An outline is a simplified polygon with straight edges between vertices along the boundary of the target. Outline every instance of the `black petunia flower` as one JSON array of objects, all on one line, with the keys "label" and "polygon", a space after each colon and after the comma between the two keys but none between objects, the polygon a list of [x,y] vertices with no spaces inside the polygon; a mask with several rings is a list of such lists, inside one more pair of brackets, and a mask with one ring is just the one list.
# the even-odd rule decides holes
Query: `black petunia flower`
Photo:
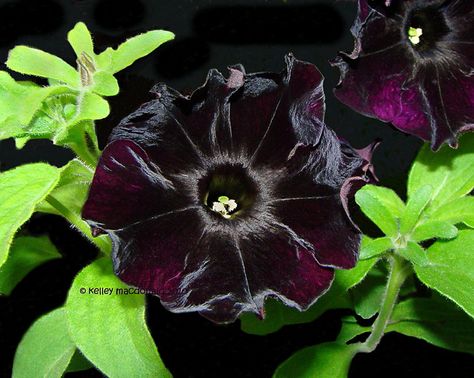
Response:
[{"label": "black petunia flower", "polygon": [[474,1],[467,0],[359,0],[358,16],[351,30],[355,38],[355,47],[351,55],[341,53],[332,63],[340,68],[341,80],[335,92],[337,98],[360,113],[391,123],[399,129],[431,142],[432,149],[437,149],[446,142],[453,147],[457,146],[458,133],[474,130]]},{"label": "black petunia flower", "polygon": [[215,70],[210,70],[206,83],[188,98],[160,83],[153,90],[157,97],[127,117],[114,129],[97,168],[83,215],[96,232],[108,232],[113,242],[113,261],[116,274],[125,282],[158,295],[166,308],[175,312],[197,311],[215,322],[233,322],[244,310],[262,315],[266,296],[275,296],[287,304],[303,311],[328,289],[333,279],[333,268],[352,268],[356,263],[361,235],[348,218],[347,203],[353,192],[371,178],[370,148],[358,152],[342,141],[323,124],[324,108],[323,78],[315,66],[287,56],[287,69],[282,74],[268,73],[246,74],[241,66],[231,68],[228,80]]}]

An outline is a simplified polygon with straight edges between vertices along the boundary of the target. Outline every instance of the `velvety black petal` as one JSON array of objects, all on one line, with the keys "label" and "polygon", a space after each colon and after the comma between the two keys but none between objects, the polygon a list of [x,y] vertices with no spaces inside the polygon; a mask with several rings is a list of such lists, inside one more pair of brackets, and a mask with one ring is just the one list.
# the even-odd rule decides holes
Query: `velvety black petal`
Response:
[{"label": "velvety black petal", "polygon": [[[333,279],[333,271],[319,265],[312,252],[299,245],[287,234],[285,239],[285,232],[282,231],[279,236],[268,234],[255,235],[241,240],[240,246],[245,263],[247,280],[255,302],[259,309],[263,308],[264,300],[267,296],[273,296],[278,298],[286,304],[304,311],[319,298],[329,287]],[[288,244],[289,240],[296,244]]]},{"label": "velvety black petal", "polygon": [[172,183],[162,175],[159,167],[152,162],[146,152],[135,143],[129,140],[120,140],[111,143],[107,146],[102,155],[95,173],[88,199],[83,208],[83,218],[96,228],[110,230],[117,229],[157,214],[161,212],[165,212],[183,204],[183,200],[176,191]]},{"label": "velvety black petal", "polygon": [[[314,65],[297,60],[291,55],[286,58],[287,68],[281,75],[271,74],[252,74],[246,76],[244,87],[232,97],[231,110],[231,119],[234,144],[242,149],[244,153],[250,156],[251,164],[273,164],[284,161],[298,142],[311,143],[316,144],[319,138],[320,129],[319,125],[323,120],[325,108],[324,102],[323,79],[321,74]],[[299,118],[310,115],[311,119],[306,122],[300,122]]]},{"label": "velvety black petal", "polygon": [[114,246],[113,253],[114,269],[117,275],[125,282],[159,296],[164,301],[176,300],[179,285],[186,258],[194,250],[203,233],[201,221],[193,207],[187,207],[173,210],[142,221],[110,233]]},{"label": "velvety black petal", "polygon": [[[420,2],[415,0],[390,2],[359,0],[359,14],[352,29],[356,41],[354,51],[350,54],[341,53],[332,63],[341,70],[341,80],[334,93],[338,99],[355,110],[365,115],[389,122],[401,130],[431,142],[432,148],[437,150],[445,141],[454,147],[457,143],[457,134],[474,129],[474,119],[472,111],[474,100],[472,92],[474,56],[474,3],[465,0]],[[421,38],[431,38],[430,42],[421,42],[420,46],[414,45],[409,39],[407,34],[413,20],[421,14],[427,23]]]},{"label": "velvety black petal", "polygon": [[333,278],[333,267],[350,268],[356,264],[360,233],[350,220],[348,202],[353,198],[354,190],[372,179],[371,150],[356,151],[324,125],[324,97],[321,74],[314,65],[296,60],[291,54],[286,60],[286,70],[279,74],[271,73],[246,74],[242,66],[231,66],[229,78],[224,78],[217,70],[211,70],[204,85],[186,97],[162,84],[153,87],[156,97],[126,118],[115,128],[98,166],[82,216],[93,226],[109,234],[113,242],[113,259],[115,272],[123,281],[160,297],[164,306],[174,312],[196,311],[217,323],[233,322],[242,312],[253,312],[263,317],[265,297],[273,296],[300,310],[306,309],[329,288]]},{"label": "velvety black petal", "polygon": [[212,230],[206,231],[186,259],[185,265],[181,275],[172,280],[178,283],[175,298],[162,299],[164,306],[172,311],[180,312],[197,311],[202,315],[213,321],[220,323],[233,322],[243,311],[259,313],[249,289],[243,257],[233,235],[219,234]]}]

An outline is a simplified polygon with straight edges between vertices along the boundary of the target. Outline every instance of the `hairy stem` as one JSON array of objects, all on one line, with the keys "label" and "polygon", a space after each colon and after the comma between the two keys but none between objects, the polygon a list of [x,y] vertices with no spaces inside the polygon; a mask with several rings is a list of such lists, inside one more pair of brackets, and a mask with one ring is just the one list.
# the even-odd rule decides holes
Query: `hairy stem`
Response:
[{"label": "hairy stem", "polygon": [[384,334],[386,328],[389,322],[401,288],[410,271],[407,261],[393,253],[390,257],[390,272],[380,311],[372,326],[372,331],[371,333],[364,343],[359,344],[358,352],[369,353],[373,351],[380,342]]},{"label": "hairy stem", "polygon": [[108,255],[110,253],[111,245],[109,240],[103,237],[93,237],[89,226],[81,219],[79,215],[71,211],[66,207],[62,203],[52,196],[48,194],[46,201],[55,209],[67,220],[79,231],[91,241],[103,253]]}]

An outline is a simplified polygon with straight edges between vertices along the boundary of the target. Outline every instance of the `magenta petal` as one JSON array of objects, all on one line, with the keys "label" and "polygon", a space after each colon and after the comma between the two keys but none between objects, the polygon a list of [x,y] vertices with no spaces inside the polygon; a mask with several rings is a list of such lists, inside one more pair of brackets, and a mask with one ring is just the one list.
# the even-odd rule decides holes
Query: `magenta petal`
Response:
[{"label": "magenta petal", "polygon": [[[359,0],[359,13],[351,30],[355,38],[355,47],[351,54],[342,53],[331,63],[340,69],[341,79],[334,93],[338,99],[360,113],[391,123],[400,130],[431,142],[432,148],[436,150],[445,142],[455,148],[460,133],[474,130],[472,86],[474,82],[472,71],[474,60],[474,3],[468,0],[423,2],[417,1],[375,1]],[[412,41],[408,35],[409,28],[419,29],[422,33],[417,40]]]}]

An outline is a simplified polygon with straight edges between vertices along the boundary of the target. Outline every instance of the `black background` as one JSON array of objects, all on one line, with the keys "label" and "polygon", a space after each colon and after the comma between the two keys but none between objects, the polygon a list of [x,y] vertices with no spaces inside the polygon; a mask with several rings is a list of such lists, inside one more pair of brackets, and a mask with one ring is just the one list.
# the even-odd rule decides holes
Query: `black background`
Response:
[{"label": "black background", "polygon": [[[315,63],[326,77],[327,124],[356,148],[361,148],[379,137],[384,141],[374,156],[374,164],[382,185],[394,188],[403,198],[407,172],[421,142],[377,121],[360,116],[338,102],[332,95],[332,88],[337,84],[338,72],[329,66],[328,61],[340,50],[352,50],[352,39],[349,29],[356,11],[355,2],[306,0],[269,1],[257,0],[48,0],[0,1],[0,61],[5,62],[9,49],[18,44],[30,45],[58,55],[73,65],[76,57],[64,38],[77,21],[84,21],[93,33],[97,53],[109,46],[114,46],[137,33],[152,29],[167,29],[176,33],[176,39],[117,75],[122,93],[110,99],[112,116],[97,124],[101,145],[105,144],[109,132],[120,119],[149,98],[148,89],[156,82],[163,81],[182,92],[188,92],[202,83],[209,68],[215,67],[224,72],[229,64],[242,63],[248,72],[263,71],[280,71],[283,67],[283,56],[290,51],[299,59]],[[340,327],[339,319],[343,312],[331,311],[311,324],[288,326],[276,333],[263,337],[248,335],[240,331],[239,322],[226,326],[217,326],[195,314],[171,314],[162,309],[157,299],[149,297],[147,317],[149,325],[165,364],[176,377],[269,377],[278,364],[302,347],[334,339]],[[61,219],[53,216],[37,215],[24,227],[32,234],[48,234],[64,256],[61,260],[49,262],[33,271],[14,291],[10,297],[0,298],[0,376],[9,376],[15,348],[28,327],[38,316],[63,304],[69,287],[76,273],[95,257],[94,249]],[[350,371],[350,377],[395,376],[463,377],[473,370],[472,357],[436,348],[422,341],[394,334],[388,334],[373,354],[356,356]],[[46,161],[61,166],[71,158],[72,154],[45,141],[30,142],[23,150],[17,151],[12,140],[0,141],[0,170],[4,171],[25,162]],[[97,372],[89,371],[75,375],[100,376]]]}]

